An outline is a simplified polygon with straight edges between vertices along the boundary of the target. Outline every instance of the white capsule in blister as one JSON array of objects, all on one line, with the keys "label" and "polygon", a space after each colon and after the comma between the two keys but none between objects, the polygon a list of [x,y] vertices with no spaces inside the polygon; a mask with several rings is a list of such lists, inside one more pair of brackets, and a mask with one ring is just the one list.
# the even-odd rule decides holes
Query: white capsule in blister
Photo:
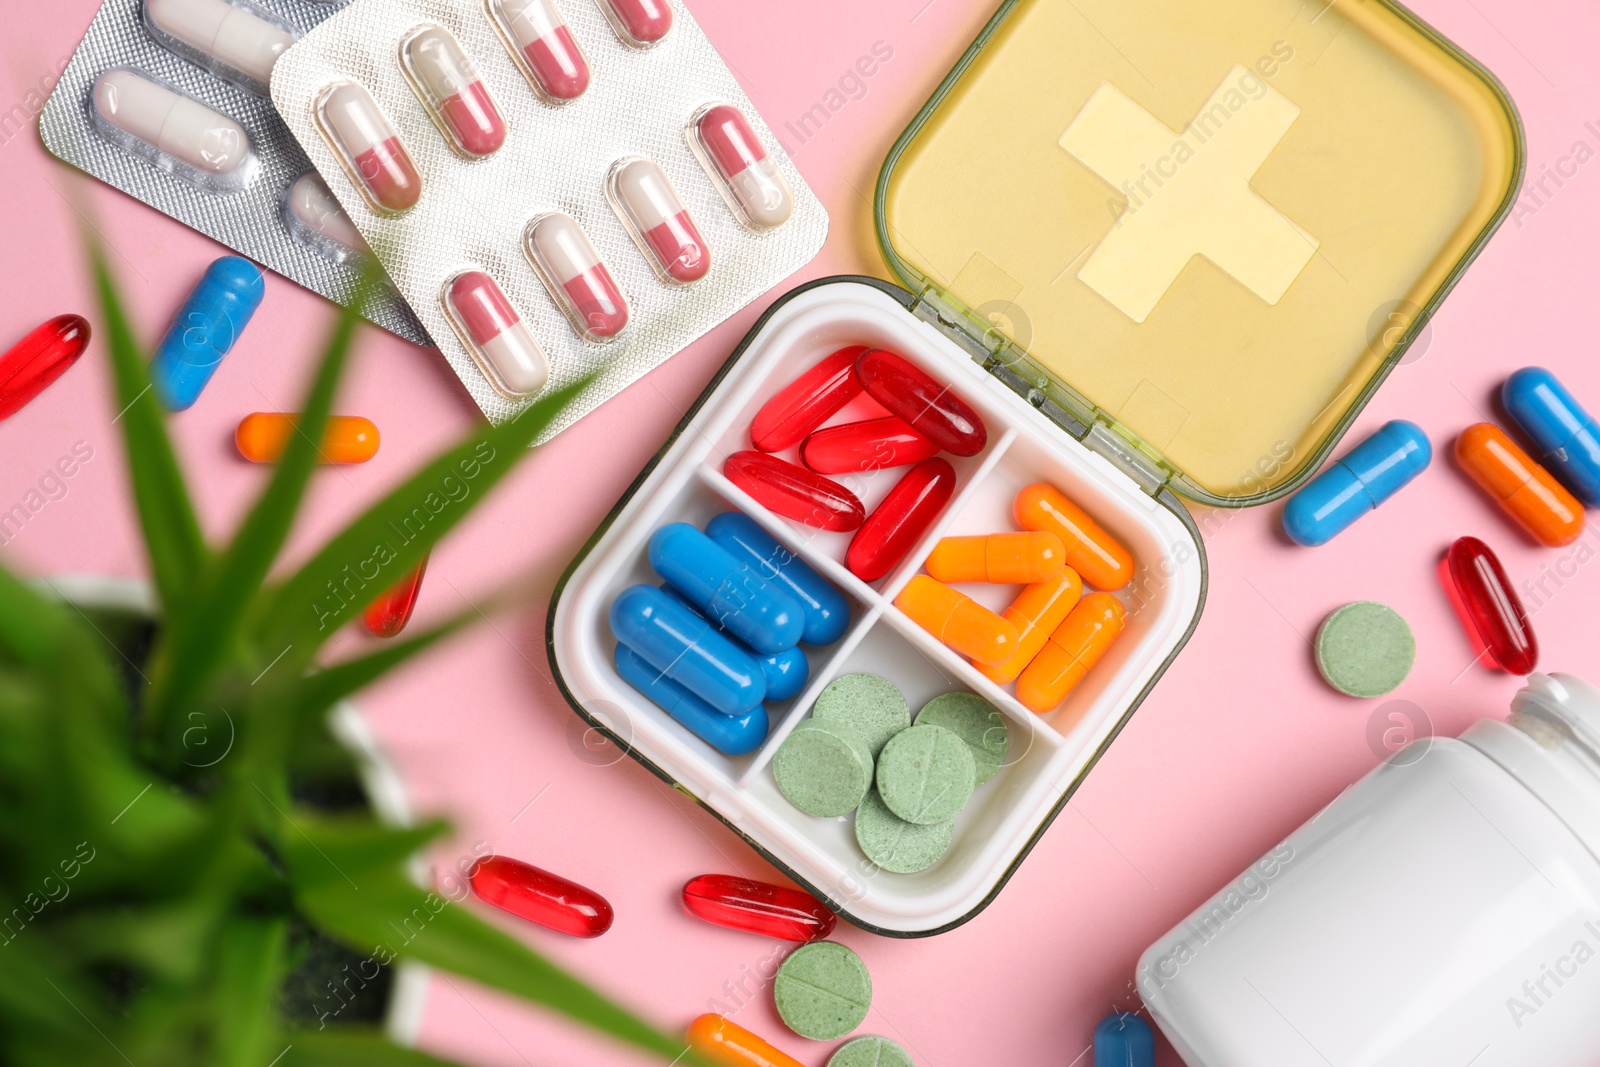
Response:
[{"label": "white capsule in blister", "polygon": [[525,230],[525,250],[553,298],[566,315],[579,335],[591,340],[602,341],[615,337],[627,324],[629,316],[628,304],[598,252],[578,222],[567,214],[551,213],[535,219]]},{"label": "white capsule in blister", "polygon": [[607,187],[612,204],[660,278],[670,283],[686,284],[704,277],[710,267],[711,259],[709,247],[665,173],[652,160],[633,156],[615,163],[608,177]]},{"label": "white capsule in blister", "polygon": [[161,155],[208,176],[242,182],[248,173],[253,154],[249,136],[236,121],[129,68],[115,68],[101,75],[93,89],[93,109],[101,120]]},{"label": "white capsule in blister", "polygon": [[314,172],[303,175],[291,186],[286,199],[286,217],[291,233],[303,243],[341,263],[357,255],[371,255],[370,248],[350,218],[319,176]]},{"label": "white capsule in blister", "polygon": [[227,0],[145,0],[145,17],[158,39],[165,36],[248,80],[247,89],[264,94],[270,84],[272,70],[279,56],[297,40],[296,35],[285,26],[270,20],[260,8]]},{"label": "white capsule in blister", "polygon": [[490,0],[490,11],[517,64],[534,88],[549,103],[564,103],[581,96],[588,87],[591,77],[590,66],[554,0]]},{"label": "white capsule in blister", "polygon": [[549,366],[547,359],[520,316],[491,276],[481,271],[469,271],[455,276],[446,284],[442,297],[444,308],[468,350],[497,391],[511,399],[520,399],[539,392],[548,380]]}]

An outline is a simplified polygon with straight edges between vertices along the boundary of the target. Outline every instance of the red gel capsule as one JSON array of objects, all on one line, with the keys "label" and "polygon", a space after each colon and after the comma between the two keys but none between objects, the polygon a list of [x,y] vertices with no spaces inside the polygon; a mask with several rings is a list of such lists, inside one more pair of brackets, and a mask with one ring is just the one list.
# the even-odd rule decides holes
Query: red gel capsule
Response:
[{"label": "red gel capsule", "polygon": [[690,913],[714,925],[794,942],[809,942],[827,938],[836,926],[836,916],[816,899],[801,890],[777,886],[732,875],[705,874],[692,879],[683,887],[683,904]]},{"label": "red gel capsule", "polygon": [[1509,673],[1526,676],[1536,668],[1539,654],[1537,641],[1523,606],[1497,557],[1480,539],[1463,536],[1453,543],[1446,557],[1447,573],[1460,602],[1459,606],[1497,664]]},{"label": "red gel capsule", "polygon": [[835,532],[849,532],[861,526],[865,515],[864,505],[849,489],[802,467],[762,452],[748,450],[734,453],[725,461],[724,472],[729,480],[770,511],[808,525]]},{"label": "red gel capsule", "polygon": [[954,491],[956,480],[954,467],[941,457],[923,461],[908,471],[861,526],[847,550],[846,563],[849,570],[866,582],[875,581],[887,574],[902,560],[947,505]]},{"label": "red gel capsule", "polygon": [[591,938],[605,933],[612,925],[614,913],[608,902],[593,891],[547,871],[507,857],[495,856],[483,860],[474,867],[469,880],[476,895],[486,902],[541,926],[576,937]]},{"label": "red gel capsule", "polygon": [[56,317],[35,328],[0,358],[0,420],[7,418],[29,403],[76,362],[86,349],[91,333],[89,324],[83,317],[68,314]]},{"label": "red gel capsule", "polygon": [[831,427],[815,431],[801,444],[801,457],[806,466],[819,473],[834,474],[871,471],[914,464],[934,456],[941,450],[897,416],[883,418]]},{"label": "red gel capsule", "polygon": [[948,386],[936,380],[900,356],[882,349],[869,349],[858,356],[856,373],[866,391],[893,414],[903,419],[918,432],[945,451],[964,457],[979,454],[987,442],[986,428],[976,412]]},{"label": "red gel capsule", "polygon": [[373,636],[384,638],[396,637],[404,628],[414,612],[428,560],[426,555],[413,571],[372,603],[363,615],[364,626]]},{"label": "red gel capsule", "polygon": [[856,360],[867,347],[858,345],[839,349],[801,375],[767,401],[757,413],[751,427],[751,440],[757,449],[764,452],[779,452],[798,444],[859,394],[863,388],[855,374]]}]

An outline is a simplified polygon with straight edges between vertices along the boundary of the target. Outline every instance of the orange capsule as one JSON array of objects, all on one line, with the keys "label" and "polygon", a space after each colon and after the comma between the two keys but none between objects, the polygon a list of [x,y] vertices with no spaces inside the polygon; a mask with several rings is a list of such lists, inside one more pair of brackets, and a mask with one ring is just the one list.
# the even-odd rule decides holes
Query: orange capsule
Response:
[{"label": "orange capsule", "polygon": [[953,583],[1023,584],[1050,581],[1060,577],[1065,567],[1063,542],[1051,532],[1026,532],[942,538],[924,563],[928,573],[940,582]]},{"label": "orange capsule", "polygon": [[1017,699],[1032,711],[1042,714],[1054,710],[1104,654],[1124,627],[1125,609],[1116,598],[1106,593],[1096,592],[1084,597],[1050,636],[1044,647],[1022,673],[1017,682]]},{"label": "orange capsule", "polygon": [[1455,453],[1457,460],[1478,485],[1482,488],[1537,541],[1552,548],[1571,544],[1583,533],[1585,518],[1581,505],[1550,473],[1513,442],[1503,430],[1489,423],[1479,423],[1465,429],[1456,440]]},{"label": "orange capsule", "polygon": [[1067,569],[1056,579],[1027,586],[1001,616],[1016,626],[1019,636],[1016,652],[1006,663],[996,666],[977,664],[977,670],[999,686],[1007,685],[1016,679],[1045,645],[1051,635],[1082,597],[1082,581],[1074,571]]},{"label": "orange capsule", "polygon": [[799,1061],[777,1049],[760,1037],[718,1014],[708,1013],[696,1018],[687,1028],[686,1040],[690,1047],[708,1061],[726,1067],[805,1067]]},{"label": "orange capsule", "polygon": [[[380,440],[378,428],[368,419],[355,416],[331,416],[328,421],[319,450],[318,462],[329,464],[345,464],[362,463],[372,459],[379,449]],[[295,430],[298,414],[257,412],[244,417],[236,431],[236,444],[241,455],[252,463],[273,463],[280,458]]]},{"label": "orange capsule", "polygon": [[1015,625],[980,605],[963,594],[925,575],[916,575],[895,599],[895,605],[911,619],[947,646],[981,664],[997,665],[1007,662],[1016,651],[1018,636]]},{"label": "orange capsule", "polygon": [[1095,523],[1086,513],[1056,489],[1046,483],[1036,483],[1019,492],[1014,505],[1014,518],[1024,530],[1054,532],[1064,544],[1067,565],[1079,573],[1084,582],[1097,589],[1113,591],[1124,587],[1133,577],[1133,560],[1127,549]]}]

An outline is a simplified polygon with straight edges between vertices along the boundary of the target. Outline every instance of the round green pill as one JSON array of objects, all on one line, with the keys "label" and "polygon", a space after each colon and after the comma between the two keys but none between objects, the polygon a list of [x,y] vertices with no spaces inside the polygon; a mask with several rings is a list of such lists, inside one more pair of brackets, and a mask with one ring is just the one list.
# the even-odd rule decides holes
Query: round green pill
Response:
[{"label": "round green pill", "polygon": [[1003,714],[989,702],[976,694],[965,692],[953,692],[938,696],[923,706],[916,719],[916,724],[940,726],[954,733],[968,745],[975,760],[977,785],[982,785],[993,777],[1004,764],[1009,748],[1009,737]]},{"label": "round green pill", "polygon": [[873,996],[871,980],[863,961],[852,950],[836,942],[823,941],[802,946],[789,955],[780,966],[774,982],[774,994],[777,1011],[785,1024],[798,1035],[815,1040],[832,1040],[853,1031],[865,1019]]},{"label": "round green pill", "polygon": [[900,1045],[888,1039],[875,1036],[865,1036],[848,1042],[837,1049],[827,1062],[826,1067],[915,1067],[914,1061]]},{"label": "round green pill", "polygon": [[953,836],[954,820],[922,825],[907,822],[889,810],[874,789],[868,793],[856,813],[855,831],[858,844],[871,862],[884,870],[894,873],[908,874],[922,871],[937,862],[948,849]]},{"label": "round green pill", "polygon": [[879,758],[876,775],[878,791],[889,810],[909,822],[924,825],[951,820],[966,803],[975,788],[976,776],[975,762],[967,743],[946,728],[930,724],[913,726],[897,735],[886,744]]},{"label": "round green pill", "polygon": [[858,806],[872,783],[874,763],[866,741],[844,725],[813,719],[801,723],[780,746],[773,760],[773,772],[779,789],[788,800],[803,812],[820,817],[835,817],[847,814]]},{"label": "round green pill", "polygon": [[1384,604],[1367,601],[1348,604],[1331,613],[1320,626],[1315,639],[1315,655],[1318,668],[1327,682],[1340,692],[1356,697],[1377,697],[1392,691],[1407,677],[1415,660],[1415,641],[1411,630],[1402,616]]},{"label": "round green pill", "polygon": [[873,757],[877,757],[886,742],[893,736],[911,725],[908,701],[898,688],[882,677],[867,673],[843,675],[833,681],[820,693],[811,712],[814,719],[841,723],[851,728],[866,741]]}]

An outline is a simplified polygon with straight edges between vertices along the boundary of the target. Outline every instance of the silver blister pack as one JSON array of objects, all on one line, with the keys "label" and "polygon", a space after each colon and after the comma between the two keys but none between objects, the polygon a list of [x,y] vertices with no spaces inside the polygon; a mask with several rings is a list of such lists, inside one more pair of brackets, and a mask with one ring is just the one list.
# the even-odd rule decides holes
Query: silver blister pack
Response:
[{"label": "silver blister pack", "polygon": [[[592,73],[586,91],[564,104],[548,103],[537,94],[490,15],[487,0],[355,0],[286,52],[273,72],[272,95],[280,113],[485,414],[494,422],[512,416],[528,400],[497,387],[474,358],[464,329],[446,308],[444,290],[465,273],[484,272],[494,279],[547,358],[549,389],[595,371],[597,381],[545,436],[563,429],[789,276],[814,257],[827,236],[828,215],[779,147],[718,53],[681,5],[673,4],[671,32],[649,49],[624,44],[596,0],[563,0],[560,10]],[[658,274],[608,198],[607,181],[614,164],[635,156],[654,161],[666,175],[710,248],[710,270],[691,284],[668,284]],[[555,212],[572,217],[587,235],[627,302],[627,326],[606,341],[581,336],[523,249],[528,224]],[[429,26],[447,31],[465,54],[504,120],[505,142],[485,158],[474,158],[447,142],[443,123],[425,107],[401,51]],[[743,115],[793,196],[793,211],[782,224],[760,232],[741,219],[693,147],[688,125],[703,107],[729,103]],[[325,129],[331,88],[352,84],[366,90],[401,141],[421,180],[421,198],[404,213],[377,212],[353,181],[360,176],[349,153],[340,153]]]},{"label": "silver blister pack", "polygon": [[[55,156],[216,240],[244,256],[338,303],[348,303],[358,288],[366,255],[360,250],[353,252],[301,223],[291,208],[291,194],[317,197],[315,169],[277,113],[258,76],[216,60],[161,29],[146,13],[147,0],[109,0],[101,7],[41,114],[42,142]],[[248,136],[251,158],[221,178],[198,170],[105,119],[95,103],[96,87],[114,71],[171,91],[231,120]],[[213,0],[200,6],[201,18],[214,17],[219,8],[245,11],[293,35],[303,35],[338,9],[338,4],[305,0]],[[433,342],[396,291],[390,287],[371,304],[369,317],[375,324],[419,345]],[[340,224],[341,218],[323,216],[325,225]],[[316,203],[303,201],[302,214]]]}]

